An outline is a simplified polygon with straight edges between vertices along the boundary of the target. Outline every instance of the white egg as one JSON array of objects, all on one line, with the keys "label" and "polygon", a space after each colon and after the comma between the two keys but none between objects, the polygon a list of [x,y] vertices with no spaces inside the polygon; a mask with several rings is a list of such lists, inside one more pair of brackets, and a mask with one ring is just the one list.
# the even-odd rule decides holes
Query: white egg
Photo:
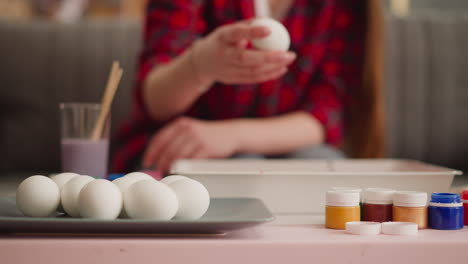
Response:
[{"label": "white egg", "polygon": [[129,178],[136,180],[142,180],[149,179],[156,180],[153,177],[145,173],[141,172],[134,172],[127,174],[122,177]]},{"label": "white egg", "polygon": [[290,44],[290,37],[288,32],[286,28],[279,22],[273,19],[265,17],[261,17],[263,18],[258,18],[253,21],[251,25],[259,26],[263,26],[269,28],[271,32],[268,36],[261,38],[256,38],[251,41],[253,46],[257,48],[262,50],[279,51],[288,51]]},{"label": "white egg", "polygon": [[208,209],[210,202],[210,197],[208,192],[204,185],[203,185],[197,181],[190,179],[182,179],[173,182],[168,185],[175,193],[178,199],[179,207],[174,219],[194,220],[199,218],[203,216]]},{"label": "white egg", "polygon": [[[62,189],[64,184],[73,178],[77,176],[79,176],[79,174],[70,172],[65,172],[64,173],[56,174],[56,175],[49,177],[58,185],[60,192]],[[57,211],[62,212],[64,211],[60,201],[58,208],[57,207]]]},{"label": "white egg", "polygon": [[55,182],[46,176],[38,175],[34,175],[21,182],[17,189],[16,196],[16,203],[19,210],[26,216],[41,217],[46,217],[53,213],[57,208],[60,201],[60,193],[59,188]]},{"label": "white egg", "polygon": [[57,184],[60,190],[61,190],[64,184],[73,178],[77,176],[79,176],[79,174],[70,172],[63,172],[65,173],[61,173],[51,176],[50,179],[51,179]]},{"label": "white egg", "polygon": [[[133,177],[122,177],[118,178],[113,181],[112,182],[120,189],[122,196],[122,198],[124,194],[130,186],[136,182],[143,180],[149,180],[143,175],[135,175],[135,173]],[[120,215],[118,216],[122,218],[126,218],[129,216],[126,212],[124,207],[123,206]],[[148,176],[153,180],[154,180],[151,176],[147,175]]]},{"label": "white egg", "polygon": [[[119,189],[121,194],[122,194],[122,202],[123,200],[123,194],[127,191],[128,187],[136,182],[137,181],[131,178],[120,177],[112,181]],[[125,206],[122,206],[122,210],[120,212],[119,217],[122,218],[127,218],[128,216],[127,212],[125,210]]]},{"label": "white egg", "polygon": [[61,193],[61,199],[62,205],[64,209],[67,214],[73,217],[79,217],[78,204],[78,200],[79,194],[82,188],[88,183],[95,180],[93,177],[85,175],[81,175],[76,177],[75,177],[66,183],[63,187]]},{"label": "white egg", "polygon": [[139,219],[170,220],[176,214],[178,207],[178,202],[176,194],[166,185],[154,180],[142,180],[131,185],[124,194],[124,205],[126,213],[132,218]]},{"label": "white egg", "polygon": [[171,175],[166,177],[159,181],[167,185],[175,181],[183,179],[189,179],[188,177],[180,175]]},{"label": "white egg", "polygon": [[123,195],[126,191],[133,183],[137,182],[137,180],[136,179],[121,177],[112,181],[120,190],[122,194]]},{"label": "white egg", "polygon": [[122,195],[119,188],[113,183],[104,179],[99,179],[87,183],[80,191],[78,199],[78,210],[81,217],[105,220],[115,220],[121,211],[123,202],[122,201]]}]

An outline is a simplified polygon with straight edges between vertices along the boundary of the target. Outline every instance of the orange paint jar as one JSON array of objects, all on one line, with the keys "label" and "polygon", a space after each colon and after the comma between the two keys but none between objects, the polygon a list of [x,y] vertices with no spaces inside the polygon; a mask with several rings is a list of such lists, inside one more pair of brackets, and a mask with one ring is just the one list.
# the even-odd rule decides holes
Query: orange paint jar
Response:
[{"label": "orange paint jar", "polygon": [[328,191],[326,195],[325,222],[325,227],[332,229],[346,229],[346,222],[360,221],[360,194],[356,192],[348,192],[332,191]]},{"label": "orange paint jar", "polygon": [[427,193],[423,192],[403,191],[399,191],[394,193],[393,217],[393,221],[404,222],[412,222],[418,224],[418,229],[423,229],[427,228],[428,224],[428,216],[427,197]]}]

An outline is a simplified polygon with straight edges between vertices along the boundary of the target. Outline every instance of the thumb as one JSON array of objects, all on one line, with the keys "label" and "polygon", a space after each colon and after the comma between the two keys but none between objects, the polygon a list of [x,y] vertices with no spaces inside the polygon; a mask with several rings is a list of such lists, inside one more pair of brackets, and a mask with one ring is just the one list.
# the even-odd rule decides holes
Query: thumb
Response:
[{"label": "thumb", "polygon": [[269,35],[270,31],[267,27],[261,26],[255,26],[249,25],[244,21],[233,24],[222,26],[219,30],[219,36],[220,40],[226,43],[235,45],[243,40],[251,40],[257,38],[261,38]]}]

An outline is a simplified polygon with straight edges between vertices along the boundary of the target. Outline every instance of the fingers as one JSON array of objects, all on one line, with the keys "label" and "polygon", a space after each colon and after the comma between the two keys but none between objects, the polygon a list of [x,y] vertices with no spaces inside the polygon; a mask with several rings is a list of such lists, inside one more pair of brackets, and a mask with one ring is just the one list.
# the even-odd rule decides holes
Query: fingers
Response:
[{"label": "fingers", "polygon": [[256,66],[261,65],[267,63],[283,63],[287,65],[291,64],[295,59],[297,55],[293,52],[273,51],[269,51],[251,50],[242,48],[234,47],[229,47],[226,51],[225,55],[228,61],[234,65],[239,66]]},{"label": "fingers", "polygon": [[257,38],[261,38],[270,35],[270,30],[263,26],[252,26],[242,22],[240,23],[236,23],[220,27],[218,32],[220,40],[228,44],[235,44],[242,40],[249,40]]},{"label": "fingers", "polygon": [[202,148],[197,149],[192,155],[191,158],[194,159],[201,159],[208,158],[209,156],[206,151]]},{"label": "fingers", "polygon": [[254,77],[254,83],[260,83],[268,81],[277,79],[281,77],[287,72],[287,68],[285,66],[284,68],[276,69],[272,71],[266,72],[258,75]]},{"label": "fingers", "polygon": [[270,63],[262,64],[257,66],[241,67],[236,66],[231,68],[229,72],[225,75],[230,79],[239,81],[243,84],[250,83],[256,83],[276,79],[280,77],[287,72],[287,66],[293,62],[286,63],[283,62],[279,63]]},{"label": "fingers", "polygon": [[238,43],[234,46],[239,49],[244,49],[246,48],[248,44],[248,40],[242,40],[238,42],[236,42]]},{"label": "fingers", "polygon": [[272,80],[277,79],[284,75],[287,71],[287,67],[295,61],[297,55],[293,52],[273,51],[266,51],[250,50],[231,47],[226,52],[226,57],[227,63],[231,64],[231,68],[227,71],[223,82],[229,84],[248,84],[259,83]]},{"label": "fingers", "polygon": [[233,74],[229,76],[228,77],[226,83],[231,84],[251,84],[260,83],[268,81],[277,79],[283,76],[287,71],[287,67],[282,67],[280,68],[275,69],[268,71],[262,72],[258,74],[231,73]]},{"label": "fingers", "polygon": [[241,78],[245,78],[254,79],[259,76],[262,76],[266,74],[274,72],[278,72],[280,70],[287,69],[287,67],[282,64],[267,64],[260,66],[256,67],[240,68],[236,68],[232,70],[231,74],[234,76]]},{"label": "fingers", "polygon": [[185,134],[180,137],[183,139],[174,142],[168,145],[168,146],[162,154],[160,158],[157,162],[159,169],[163,171],[169,171],[170,167],[171,167],[172,163],[179,159],[187,158],[191,158],[197,151],[200,147],[190,138]]},{"label": "fingers", "polygon": [[166,172],[169,170],[171,165],[175,160],[185,158],[191,158],[201,147],[200,143],[193,136],[197,134],[194,131],[193,120],[184,117],[176,120],[169,124],[156,134],[152,138],[143,159],[143,167],[147,168],[156,165],[159,170]]},{"label": "fingers", "polygon": [[162,147],[159,153],[158,153],[156,158],[154,162],[157,166],[157,168],[164,172],[168,170],[167,164],[169,157],[169,156],[173,156],[177,154],[174,151],[175,147],[179,148],[184,145],[187,144],[186,136],[185,136],[183,131],[181,131],[181,132],[172,137],[165,145],[163,149]]},{"label": "fingers", "polygon": [[250,67],[237,67],[232,69],[232,73],[236,75],[245,77],[250,78],[252,78],[256,76],[262,75],[266,73],[274,72],[281,69],[287,69],[288,65],[286,65],[282,63],[269,63],[271,64],[266,64],[258,66]]},{"label": "fingers", "polygon": [[164,150],[171,141],[174,140],[183,128],[183,120],[179,119],[169,124],[152,137],[143,158],[143,167],[147,168],[152,166],[156,164],[157,165],[156,161],[157,161]]}]

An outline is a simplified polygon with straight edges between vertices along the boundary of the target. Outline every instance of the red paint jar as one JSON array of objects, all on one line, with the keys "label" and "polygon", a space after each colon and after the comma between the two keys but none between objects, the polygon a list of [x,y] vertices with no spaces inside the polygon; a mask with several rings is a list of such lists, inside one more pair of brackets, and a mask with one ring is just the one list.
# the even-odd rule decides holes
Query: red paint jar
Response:
[{"label": "red paint jar", "polygon": [[464,209],[464,225],[468,225],[468,190],[464,190],[466,191],[463,191],[461,197]]},{"label": "red paint jar", "polygon": [[363,221],[383,222],[392,221],[393,217],[393,195],[395,190],[384,188],[370,188],[365,190],[364,194],[363,213]]}]

